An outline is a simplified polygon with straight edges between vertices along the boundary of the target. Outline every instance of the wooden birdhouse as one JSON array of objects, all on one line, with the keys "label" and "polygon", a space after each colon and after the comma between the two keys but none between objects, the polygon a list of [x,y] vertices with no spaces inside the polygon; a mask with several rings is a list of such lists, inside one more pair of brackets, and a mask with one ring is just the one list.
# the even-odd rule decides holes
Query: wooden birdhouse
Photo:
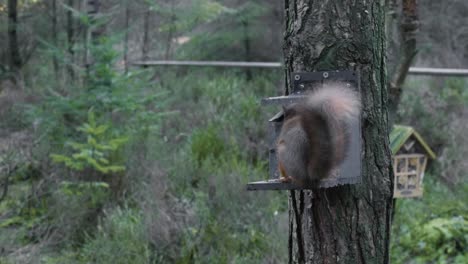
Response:
[{"label": "wooden birdhouse", "polygon": [[410,126],[395,125],[390,135],[390,143],[393,156],[394,180],[394,198],[411,197],[420,197],[423,193],[422,183],[428,158],[435,159],[436,156],[419,134]]}]

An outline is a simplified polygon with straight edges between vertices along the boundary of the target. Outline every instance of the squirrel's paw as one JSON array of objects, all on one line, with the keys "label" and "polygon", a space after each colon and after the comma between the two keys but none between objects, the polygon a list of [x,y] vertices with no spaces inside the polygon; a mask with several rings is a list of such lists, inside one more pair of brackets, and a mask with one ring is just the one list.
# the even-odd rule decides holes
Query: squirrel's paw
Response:
[{"label": "squirrel's paw", "polygon": [[290,176],[282,176],[281,178],[280,176],[280,181],[284,183],[292,182],[292,177]]}]

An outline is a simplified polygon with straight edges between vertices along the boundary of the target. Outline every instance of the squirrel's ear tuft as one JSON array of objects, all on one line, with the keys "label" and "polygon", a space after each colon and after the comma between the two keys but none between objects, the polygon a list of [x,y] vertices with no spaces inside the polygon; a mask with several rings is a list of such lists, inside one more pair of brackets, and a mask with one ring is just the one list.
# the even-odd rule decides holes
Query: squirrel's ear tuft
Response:
[{"label": "squirrel's ear tuft", "polygon": [[283,112],[283,117],[285,118],[289,118],[295,115],[296,113],[295,108],[291,105],[284,106],[283,104],[282,108]]},{"label": "squirrel's ear tuft", "polygon": [[291,108],[287,106],[283,105],[282,104],[283,117],[286,118],[291,114],[290,111],[291,113]]}]

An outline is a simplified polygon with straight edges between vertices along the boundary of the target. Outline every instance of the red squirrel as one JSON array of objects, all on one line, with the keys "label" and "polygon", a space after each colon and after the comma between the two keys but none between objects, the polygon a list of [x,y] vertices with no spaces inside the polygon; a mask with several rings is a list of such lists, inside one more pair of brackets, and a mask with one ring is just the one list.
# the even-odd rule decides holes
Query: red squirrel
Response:
[{"label": "red squirrel", "polygon": [[346,84],[338,83],[329,83],[308,93],[304,101],[283,108],[284,119],[280,134],[277,141],[278,168],[283,182],[291,182],[300,186],[315,186],[319,180],[330,177],[330,172],[345,159],[350,140],[350,124],[360,117],[361,105],[358,93],[346,87]]}]

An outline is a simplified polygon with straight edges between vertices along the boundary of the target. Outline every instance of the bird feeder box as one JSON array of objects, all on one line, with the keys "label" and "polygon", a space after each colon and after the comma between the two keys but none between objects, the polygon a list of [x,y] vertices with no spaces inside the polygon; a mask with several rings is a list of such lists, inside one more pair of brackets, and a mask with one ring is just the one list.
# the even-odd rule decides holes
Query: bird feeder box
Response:
[{"label": "bird feeder box", "polygon": [[[252,182],[247,184],[247,190],[293,190],[334,187],[338,185],[359,183],[361,179],[361,129],[360,118],[357,119],[355,123],[350,124],[350,142],[347,154],[345,159],[340,165],[333,169],[329,176],[319,182],[318,186],[297,186],[290,182],[281,182],[276,151],[276,145],[277,139],[280,134],[284,116],[283,112],[281,111],[268,120],[269,126],[268,130],[269,138],[269,180]],[[289,96],[270,97],[262,99],[262,105],[281,105],[285,106],[290,104],[299,102],[306,98],[305,93],[309,90],[318,88],[329,82],[340,82],[356,92],[360,92],[359,74],[353,71],[326,71],[324,72],[297,72],[292,74],[291,79],[292,85]]]},{"label": "bird feeder box", "polygon": [[390,139],[394,172],[394,197],[397,198],[420,197],[423,193],[422,183],[428,158],[435,159],[436,156],[419,134],[410,126],[395,125],[390,135]]}]

